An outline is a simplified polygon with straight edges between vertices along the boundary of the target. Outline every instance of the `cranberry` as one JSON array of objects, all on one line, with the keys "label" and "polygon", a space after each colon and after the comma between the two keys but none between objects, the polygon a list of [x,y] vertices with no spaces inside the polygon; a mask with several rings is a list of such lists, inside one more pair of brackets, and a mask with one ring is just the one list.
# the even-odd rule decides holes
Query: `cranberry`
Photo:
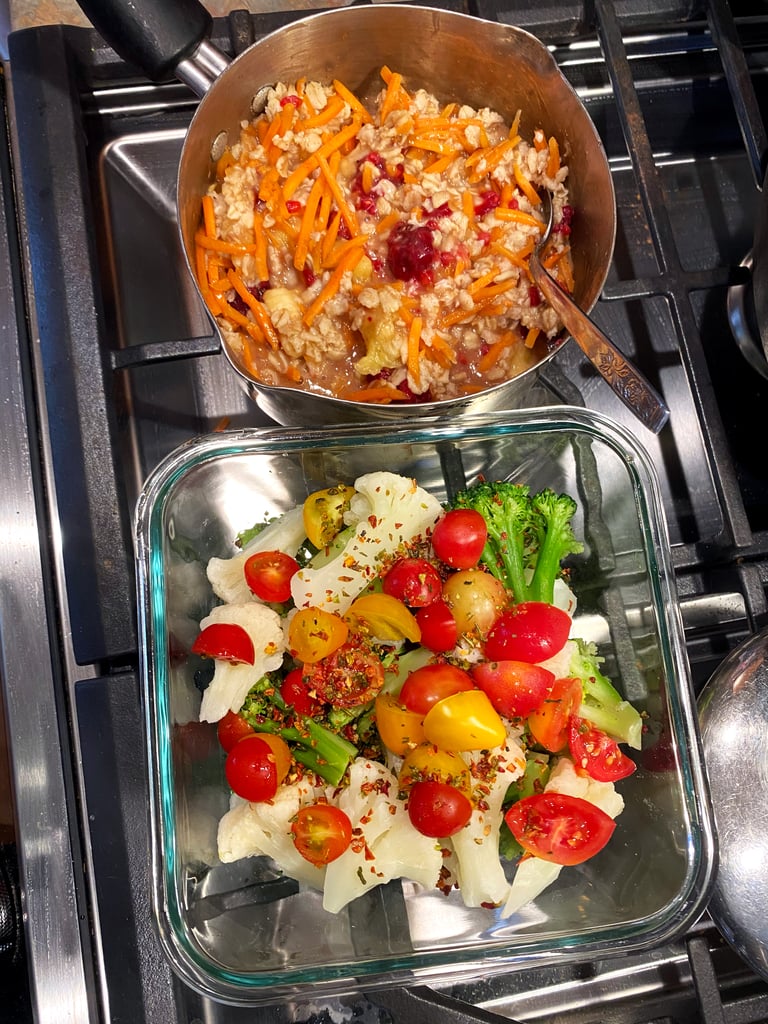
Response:
[{"label": "cranberry", "polygon": [[302,102],[301,98],[294,94],[283,97],[280,102],[280,106],[284,107],[288,105],[291,105],[298,109],[301,106]]},{"label": "cranberry", "polygon": [[346,221],[342,218],[340,221],[338,230],[337,237],[341,239],[348,240],[352,238],[349,227]]},{"label": "cranberry", "polygon": [[392,231],[389,238],[387,264],[390,271],[396,279],[406,281],[420,278],[430,270],[435,254],[431,232],[428,227],[411,225],[401,221]]},{"label": "cranberry", "polygon": [[303,208],[301,203],[296,200],[287,200],[285,205],[288,213],[293,215],[297,214],[301,212]]},{"label": "cranberry", "polygon": [[259,197],[258,193],[254,191],[254,210],[258,212],[263,211],[266,207],[266,202]]},{"label": "cranberry", "polygon": [[485,192],[480,195],[480,203],[475,208],[475,212],[476,216],[482,216],[496,208],[500,204],[501,200],[499,194],[491,190]]},{"label": "cranberry", "polygon": [[386,171],[386,165],[383,157],[379,153],[371,152],[361,159],[358,166],[360,166],[367,161],[371,163],[381,171]]},{"label": "cranberry", "polygon": [[529,288],[529,302],[531,307],[538,307],[541,303],[541,295],[537,286],[531,285]]},{"label": "cranberry", "polygon": [[[261,281],[258,285],[249,287],[248,291],[259,301],[263,301],[264,292],[270,288],[270,281]],[[237,292],[231,302],[232,307],[245,316],[248,310],[248,306]]]},{"label": "cranberry", "polygon": [[354,202],[355,208],[374,216],[377,214],[376,198],[373,190],[366,194],[361,191],[356,193]]},{"label": "cranberry", "polygon": [[553,231],[561,234],[564,236],[568,236],[571,234],[574,211],[570,205],[565,205],[562,210],[561,220],[554,226]]},{"label": "cranberry", "polygon": [[312,268],[306,265],[302,270],[302,274],[306,287],[310,287],[316,280],[316,276]]},{"label": "cranberry", "polygon": [[452,211],[448,202],[445,202],[431,212],[431,218],[434,219],[443,218],[451,215],[453,211]]}]

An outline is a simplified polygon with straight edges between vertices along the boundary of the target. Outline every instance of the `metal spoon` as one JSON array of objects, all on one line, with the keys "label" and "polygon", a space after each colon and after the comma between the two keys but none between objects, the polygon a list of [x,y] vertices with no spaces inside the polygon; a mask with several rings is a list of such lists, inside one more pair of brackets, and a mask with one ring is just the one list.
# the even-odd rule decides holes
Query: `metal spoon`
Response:
[{"label": "metal spoon", "polygon": [[719,845],[719,861],[709,911],[714,922],[727,941],[757,974],[768,980],[768,792],[768,628],[741,644],[727,656],[709,680],[698,698],[698,709],[706,771],[709,781]]},{"label": "metal spoon", "polygon": [[529,266],[533,281],[582,350],[616,394],[647,428],[657,434],[669,419],[669,410],[660,396],[638,369],[626,358],[561,287],[542,265],[540,256],[552,232],[554,213],[551,194],[545,189],[541,196],[545,222],[544,231],[529,260]]}]

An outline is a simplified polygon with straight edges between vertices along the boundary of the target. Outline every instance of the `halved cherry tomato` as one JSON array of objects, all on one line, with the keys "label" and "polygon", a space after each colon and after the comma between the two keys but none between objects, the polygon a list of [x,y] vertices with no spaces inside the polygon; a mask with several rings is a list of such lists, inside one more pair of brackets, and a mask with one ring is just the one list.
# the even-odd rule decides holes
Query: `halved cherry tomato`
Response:
[{"label": "halved cherry tomato", "polygon": [[354,625],[355,620],[364,623],[374,638],[381,641],[400,642],[405,638],[417,644],[421,638],[421,632],[416,619],[412,613],[401,600],[386,593],[369,593],[361,596],[354,601],[344,617]]},{"label": "halved cherry tomato", "polygon": [[485,693],[477,689],[456,693],[436,702],[424,717],[423,728],[427,740],[444,749],[456,751],[485,750],[499,746],[506,740],[506,728]]},{"label": "halved cherry tomato", "polygon": [[256,552],[246,560],[244,567],[245,580],[251,592],[264,601],[276,603],[287,602],[291,596],[291,578],[300,568],[297,560],[280,550]]},{"label": "halved cherry tomato", "polygon": [[243,663],[254,665],[255,651],[252,639],[242,626],[232,623],[212,623],[202,630],[193,643],[191,648],[192,652],[204,657],[212,657],[235,663]]},{"label": "halved cherry tomato", "polygon": [[452,611],[443,599],[439,598],[429,605],[418,610],[415,617],[421,633],[421,645],[436,653],[442,653],[452,650],[456,646],[458,639],[458,627]]},{"label": "halved cherry tomato", "polygon": [[514,660],[478,663],[472,667],[471,674],[476,684],[486,693],[494,707],[500,714],[507,718],[526,717],[540,706],[549,693],[555,680],[555,674],[544,667]]},{"label": "halved cherry tomato", "polygon": [[508,605],[509,597],[502,583],[489,572],[476,568],[452,573],[443,584],[442,596],[454,616],[459,634],[474,634],[483,637]]},{"label": "halved cherry tomato", "polygon": [[349,848],[352,840],[352,825],[347,813],[334,805],[321,803],[300,807],[290,826],[294,845],[301,856],[315,866],[321,867],[337,859]]},{"label": "halved cherry tomato", "polygon": [[449,663],[440,662],[424,665],[411,673],[406,679],[400,691],[400,701],[406,708],[423,716],[427,713],[434,704],[446,697],[459,692],[475,689],[475,685],[469,674],[462,669]]},{"label": "halved cherry tomato", "polygon": [[377,695],[375,702],[376,725],[380,738],[389,751],[399,756],[404,756],[411,748],[425,741],[422,720],[423,716],[404,707],[392,693],[382,692]]},{"label": "halved cherry tomato", "polygon": [[[291,762],[290,751],[282,738],[266,734],[255,733],[251,736],[245,736],[230,749],[225,762],[225,774],[231,789],[239,796],[251,802],[267,801],[273,798],[286,775]],[[286,748],[284,752],[279,744]]]},{"label": "halved cherry tomato", "polygon": [[569,726],[569,748],[577,769],[583,769],[592,778],[598,781],[613,782],[628,777],[636,770],[636,763],[622,751],[617,742],[602,731],[576,715],[571,715]]},{"label": "halved cherry tomato", "polygon": [[615,828],[614,820],[597,806],[581,798],[558,792],[546,792],[521,799],[506,812],[505,820],[512,833],[524,850],[544,860],[567,866],[583,863],[601,850],[608,842]]},{"label": "halved cherry tomato", "polygon": [[220,745],[226,752],[230,751],[239,740],[255,732],[252,726],[240,715],[229,710],[217,724],[217,734]]},{"label": "halved cherry tomato", "polygon": [[301,668],[295,668],[286,675],[280,687],[280,694],[285,703],[293,707],[298,714],[311,717],[318,713],[321,707],[321,703],[313,698],[310,694],[307,686],[303,679],[303,672]]},{"label": "halved cherry tomato", "polygon": [[435,525],[432,536],[433,551],[439,560],[455,569],[467,569],[477,565],[487,540],[487,526],[482,514],[472,509],[455,509],[447,512]]},{"label": "halved cherry tomato", "polygon": [[416,782],[437,781],[451,785],[469,797],[471,793],[472,783],[472,776],[466,763],[458,753],[439,748],[431,743],[422,743],[408,752],[403,759],[398,778],[398,784],[401,791],[407,792]]},{"label": "halved cherry tomato", "polygon": [[418,608],[428,606],[440,596],[442,588],[442,580],[435,566],[426,558],[406,557],[397,560],[383,578],[383,592],[400,600],[410,608]]},{"label": "halved cherry tomato", "polygon": [[454,835],[466,825],[472,815],[472,804],[465,794],[454,787],[445,783],[436,781],[425,781],[415,783],[410,790],[408,798],[408,815],[413,826],[422,834],[429,837],[442,838]]},{"label": "halved cherry tomato", "polygon": [[346,642],[349,632],[349,626],[341,616],[316,607],[298,609],[288,626],[288,647],[291,655],[304,663],[315,663],[326,657]]},{"label": "halved cherry tomato", "polygon": [[367,646],[364,639],[358,634],[350,634],[350,640],[321,660],[304,666],[303,679],[310,692],[315,692],[321,700],[342,708],[355,706],[373,700],[381,689],[384,681],[384,669],[378,655]]},{"label": "halved cherry tomato", "polygon": [[555,680],[548,696],[537,710],[528,715],[528,728],[535,741],[551,752],[559,752],[568,744],[568,732],[570,717],[580,707],[582,696],[581,682],[576,678],[565,677]]},{"label": "halved cherry tomato", "polygon": [[490,629],[485,642],[485,653],[488,661],[517,660],[533,663],[543,662],[560,652],[568,639],[571,626],[571,618],[564,610],[545,602],[530,601],[518,604],[503,612]]},{"label": "halved cherry tomato", "polygon": [[314,492],[305,499],[303,506],[303,520],[307,538],[319,549],[327,548],[344,526],[343,517],[344,513],[349,507],[354,491],[352,486],[338,485]]}]

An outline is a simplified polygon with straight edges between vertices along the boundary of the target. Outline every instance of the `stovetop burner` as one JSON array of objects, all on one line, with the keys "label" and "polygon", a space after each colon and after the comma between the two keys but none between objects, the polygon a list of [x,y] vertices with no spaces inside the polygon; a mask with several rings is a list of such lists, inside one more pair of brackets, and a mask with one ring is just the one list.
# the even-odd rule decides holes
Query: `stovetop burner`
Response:
[{"label": "stovetop burner", "polygon": [[753,261],[751,250],[742,261],[740,265],[749,276],[746,282],[732,285],[728,290],[727,306],[728,318],[734,338],[740,351],[751,367],[764,378],[768,379],[768,362],[760,340],[760,333],[756,315],[752,282]]}]

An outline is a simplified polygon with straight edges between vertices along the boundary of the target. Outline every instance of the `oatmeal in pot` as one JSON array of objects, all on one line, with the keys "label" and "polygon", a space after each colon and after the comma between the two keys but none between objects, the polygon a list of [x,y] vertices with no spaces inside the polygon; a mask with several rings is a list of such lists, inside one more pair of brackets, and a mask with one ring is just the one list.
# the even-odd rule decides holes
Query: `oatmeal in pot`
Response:
[{"label": "oatmeal in pot", "polygon": [[248,374],[264,384],[289,386],[361,402],[436,401],[468,395],[513,378],[542,359],[557,342],[562,325],[530,279],[527,260],[542,231],[539,190],[552,191],[556,223],[543,262],[567,291],[574,290],[569,242],[572,213],[558,140],[535,128],[529,140],[521,136],[521,111],[509,125],[498,112],[455,104],[444,105],[422,89],[410,91],[400,74],[383,68],[383,85],[370,111],[340,81],[281,83],[271,88],[264,114],[243,124],[239,140],[219,160],[215,181],[203,199],[201,223],[195,239],[198,285],[232,353]]}]

